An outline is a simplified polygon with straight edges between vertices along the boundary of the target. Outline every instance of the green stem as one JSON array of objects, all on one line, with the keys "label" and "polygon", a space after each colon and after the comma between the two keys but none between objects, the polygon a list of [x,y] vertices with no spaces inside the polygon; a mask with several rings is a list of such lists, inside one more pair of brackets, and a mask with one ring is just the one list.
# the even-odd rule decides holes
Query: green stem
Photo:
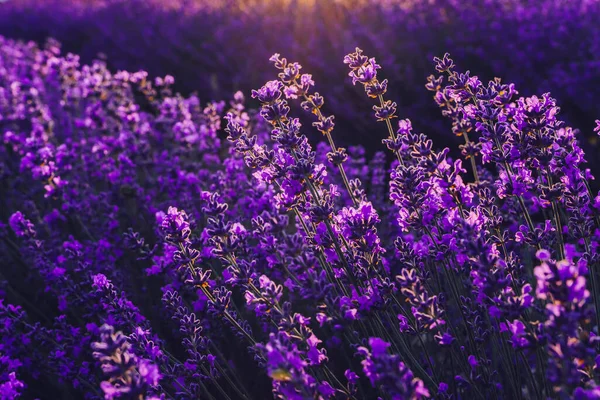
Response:
[{"label": "green stem", "polygon": [[[389,118],[386,118],[385,120],[389,135],[390,138],[394,141],[396,140],[396,136],[394,132]],[[399,151],[394,151],[395,154],[400,164],[404,166],[404,163],[400,154]],[[385,101],[382,95],[379,95],[378,98],[380,102],[380,106],[383,107],[385,103]]]}]

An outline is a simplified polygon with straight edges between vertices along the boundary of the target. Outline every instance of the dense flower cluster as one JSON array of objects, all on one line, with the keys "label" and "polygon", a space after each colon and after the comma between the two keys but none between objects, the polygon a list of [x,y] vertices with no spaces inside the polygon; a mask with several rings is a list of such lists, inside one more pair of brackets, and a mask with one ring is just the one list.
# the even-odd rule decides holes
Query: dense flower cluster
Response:
[{"label": "dense flower cluster", "polygon": [[[598,361],[600,201],[574,130],[561,121],[556,100],[549,95],[520,97],[515,86],[496,79],[487,82],[458,69],[448,54],[433,60],[436,73],[423,82],[463,143],[456,160],[424,134],[416,132],[391,93],[391,80],[379,77],[385,66],[358,48],[338,63],[347,66],[348,82],[360,87],[374,104],[372,119],[380,122],[392,164],[381,151],[370,159],[361,147],[338,148],[336,119],[326,111],[327,95],[316,92],[312,72],[276,53],[270,58],[272,79],[250,93],[260,109],[246,109],[244,95],[237,91],[230,100],[202,104],[197,96],[174,93],[172,76],[152,79],[146,71],[112,73],[103,60],[83,66],[75,54],[61,54],[58,44],[50,40],[44,48],[0,37],[0,255],[0,398],[173,399],[411,399],[600,399]],[[324,141],[314,146],[307,138],[311,131],[319,132]]]}]

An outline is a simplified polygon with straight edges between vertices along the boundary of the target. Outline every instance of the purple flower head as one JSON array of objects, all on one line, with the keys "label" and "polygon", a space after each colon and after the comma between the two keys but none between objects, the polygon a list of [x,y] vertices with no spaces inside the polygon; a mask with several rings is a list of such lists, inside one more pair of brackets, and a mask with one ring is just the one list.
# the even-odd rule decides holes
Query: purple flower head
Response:
[{"label": "purple flower head", "polygon": [[380,82],[378,81],[374,81],[369,83],[365,85],[365,90],[368,96],[372,98],[376,98],[380,96],[383,96],[387,91],[388,84],[388,80],[384,78],[384,80]]},{"label": "purple flower head", "polygon": [[363,51],[360,48],[356,47],[354,53],[350,53],[344,57],[343,64],[348,64],[349,68],[353,69],[357,69],[363,66],[368,62],[369,58],[363,55]]},{"label": "purple flower head", "polygon": [[441,73],[444,72],[449,72],[453,69],[454,65],[453,61],[450,57],[449,53],[445,53],[441,59],[437,57],[434,57],[433,62],[434,60],[436,72],[437,71]]},{"label": "purple flower head", "polygon": [[25,217],[19,210],[9,217],[9,225],[16,235],[20,237],[25,237],[32,238],[36,236],[35,228],[31,221],[25,218]]},{"label": "purple flower head", "polygon": [[397,133],[399,136],[403,136],[408,135],[412,133],[412,124],[410,120],[408,119],[404,119],[399,121],[398,122],[398,128]]},{"label": "purple flower head", "polygon": [[308,364],[302,357],[302,353],[291,339],[287,333],[281,331],[277,334],[270,334],[269,340],[266,345],[258,345],[260,351],[264,354],[267,364],[267,370],[269,375],[273,381],[273,387],[274,391],[280,393],[286,398],[302,398],[301,393],[316,393],[318,389],[315,378],[311,376],[306,368]]},{"label": "purple flower head", "polygon": [[265,103],[269,104],[274,102],[280,99],[282,94],[283,83],[279,81],[268,81],[265,85],[258,90],[252,90],[252,98],[257,98],[261,103]]},{"label": "purple flower head", "polygon": [[158,367],[154,364],[147,360],[143,359],[138,362],[137,368],[141,378],[143,379],[148,386],[154,387],[158,385],[159,381],[162,377]]},{"label": "purple flower head", "polygon": [[324,397],[322,398],[328,399],[334,396],[336,392],[336,390],[327,381],[323,381],[320,385],[319,383],[318,389],[319,393]]},{"label": "purple flower head", "polygon": [[157,386],[161,376],[156,365],[147,360],[139,359],[131,350],[126,336],[119,332],[115,332],[111,325],[103,325],[100,329],[100,342],[94,342],[91,346],[94,351],[93,357],[101,363],[102,369],[108,379],[100,384],[106,399],[119,398],[125,396],[136,398],[144,396],[151,387]]},{"label": "purple flower head", "polygon": [[388,353],[387,352],[387,351],[390,346],[390,344],[379,338],[370,338],[369,341],[369,345],[371,348],[371,352],[373,357],[380,357]]},{"label": "purple flower head", "polygon": [[314,122],[313,121],[313,126],[314,126],[324,135],[331,132],[334,128],[335,124],[334,123],[334,116],[330,116],[320,121]]},{"label": "purple flower head", "polygon": [[269,61],[273,62],[276,68],[279,69],[284,69],[287,64],[287,59],[285,58],[281,58],[279,53],[274,53],[269,59]]},{"label": "purple flower head", "polygon": [[351,71],[349,75],[352,79],[353,84],[356,84],[357,81],[365,85],[375,83],[377,76],[377,70],[381,68],[381,66],[377,64],[374,58],[370,58],[366,64],[356,69]]},{"label": "purple flower head", "polygon": [[375,111],[375,115],[378,121],[382,121],[391,119],[396,117],[397,103],[387,100],[380,106],[373,106],[373,110]]},{"label": "purple flower head", "polygon": [[111,283],[104,274],[97,274],[92,277],[93,282],[93,286],[99,291],[103,291],[108,289],[112,287]]},{"label": "purple flower head", "polygon": [[506,322],[506,326],[512,335],[511,342],[512,340],[512,346],[517,349],[522,348],[528,347],[530,344],[529,339],[528,341],[524,323],[519,320],[515,320],[512,322]]},{"label": "purple flower head", "polygon": [[182,244],[187,241],[191,233],[190,226],[187,219],[188,219],[187,215],[184,210],[179,210],[175,207],[169,207],[166,215],[162,219],[161,227],[166,234],[166,240],[176,245]]},{"label": "purple flower head", "polygon": [[323,342],[317,338],[314,334],[311,334],[309,338],[306,340],[307,346],[308,344],[307,358],[309,361],[309,365],[319,365],[327,361],[328,359],[324,350],[317,347]]},{"label": "purple flower head", "polygon": [[278,74],[278,76],[284,84],[293,84],[296,80],[300,78],[300,71],[303,67],[301,65],[295,62],[287,63],[283,69],[281,73]]},{"label": "purple flower head", "polygon": [[586,288],[586,280],[583,275],[587,270],[584,265],[579,263],[575,264],[570,260],[565,260],[554,262],[549,260],[541,262],[543,263],[534,269],[534,273],[537,279],[537,284],[536,293],[539,299],[548,299],[550,294],[556,301],[564,300],[575,305],[582,306],[590,295],[589,291]]},{"label": "purple flower head", "polygon": [[374,387],[382,387],[386,393],[395,398],[409,399],[413,400],[430,397],[429,391],[425,387],[423,381],[415,377],[408,367],[401,361],[397,355],[389,354],[388,351],[390,344],[379,338],[369,338],[369,348],[361,347],[358,348],[358,353],[362,358],[363,371]]},{"label": "purple flower head", "polygon": [[261,109],[260,114],[265,120],[275,125],[278,123],[283,123],[287,121],[287,116],[290,111],[290,109],[285,99],[280,101],[276,101],[273,103],[265,103]]},{"label": "purple flower head", "polygon": [[5,379],[0,379],[0,399],[7,400],[12,400],[21,397],[21,392],[25,387],[24,383],[18,379],[15,372],[11,371]]}]

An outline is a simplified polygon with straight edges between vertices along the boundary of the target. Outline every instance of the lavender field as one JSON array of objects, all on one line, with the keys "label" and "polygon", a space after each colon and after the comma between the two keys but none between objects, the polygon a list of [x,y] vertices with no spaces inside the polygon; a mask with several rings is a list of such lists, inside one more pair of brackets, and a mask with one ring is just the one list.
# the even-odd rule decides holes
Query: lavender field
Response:
[{"label": "lavender field", "polygon": [[600,211],[598,143],[600,120],[600,0],[587,0],[8,0],[0,3],[0,400],[17,399],[389,400],[438,399],[451,400],[600,399]]}]

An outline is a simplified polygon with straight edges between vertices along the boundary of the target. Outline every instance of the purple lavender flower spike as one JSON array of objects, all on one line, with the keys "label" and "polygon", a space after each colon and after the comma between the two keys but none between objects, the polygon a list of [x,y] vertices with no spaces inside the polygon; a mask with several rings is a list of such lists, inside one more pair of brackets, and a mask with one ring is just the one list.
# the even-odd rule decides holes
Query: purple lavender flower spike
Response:
[{"label": "purple lavender flower spike", "polygon": [[398,356],[389,354],[388,351],[390,344],[379,338],[369,338],[369,347],[358,347],[358,354],[365,359],[362,360],[363,372],[370,381],[373,386],[381,386],[386,394],[398,399],[409,399],[413,400],[431,397],[428,391],[425,387],[423,383],[420,379],[414,377],[412,373],[400,359]]},{"label": "purple lavender flower spike", "polygon": [[139,359],[131,352],[127,338],[120,332],[115,333],[113,327],[104,324],[100,329],[100,342],[92,342],[93,355],[101,364],[102,369],[107,379],[100,384],[106,399],[123,398],[147,399],[151,396],[146,397],[148,390],[157,386],[161,376],[157,366],[144,359]]}]

